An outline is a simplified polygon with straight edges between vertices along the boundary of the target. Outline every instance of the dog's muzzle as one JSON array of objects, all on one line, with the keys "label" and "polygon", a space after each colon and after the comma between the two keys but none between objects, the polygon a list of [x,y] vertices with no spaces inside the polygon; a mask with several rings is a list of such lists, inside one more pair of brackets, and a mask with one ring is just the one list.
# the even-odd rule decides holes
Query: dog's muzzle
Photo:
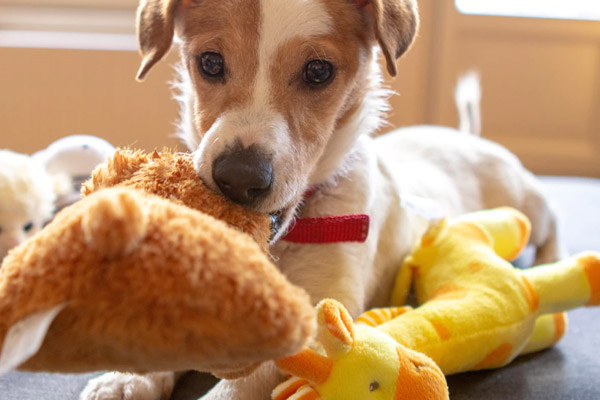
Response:
[{"label": "dog's muzzle", "polygon": [[246,206],[252,207],[258,205],[260,201],[267,197],[272,190],[274,178],[273,170],[270,157],[263,152],[258,146],[254,145],[246,148],[239,143],[232,148],[229,148],[216,158],[213,164],[212,172],[212,176],[215,183],[224,196],[237,203]]}]

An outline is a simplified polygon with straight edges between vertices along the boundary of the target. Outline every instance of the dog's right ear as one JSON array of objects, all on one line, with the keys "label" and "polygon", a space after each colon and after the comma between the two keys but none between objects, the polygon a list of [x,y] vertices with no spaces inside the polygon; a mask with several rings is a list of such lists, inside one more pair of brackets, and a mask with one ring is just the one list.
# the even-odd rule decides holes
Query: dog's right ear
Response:
[{"label": "dog's right ear", "polygon": [[138,81],[143,80],[151,68],[159,61],[160,61],[169,50],[172,44],[174,32],[175,18],[176,12],[183,0],[141,0],[137,14],[137,33],[140,50],[143,60],[137,76]]}]

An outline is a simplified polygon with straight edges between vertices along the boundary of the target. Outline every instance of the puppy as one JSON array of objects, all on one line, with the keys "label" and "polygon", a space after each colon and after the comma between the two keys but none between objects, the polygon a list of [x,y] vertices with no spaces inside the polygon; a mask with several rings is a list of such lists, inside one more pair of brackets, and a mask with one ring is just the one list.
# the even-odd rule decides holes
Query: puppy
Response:
[{"label": "puppy", "polygon": [[53,183],[42,166],[33,160],[30,156],[6,150],[0,150],[0,263],[10,249],[18,245],[36,233],[52,218],[56,196],[54,190]]},{"label": "puppy", "polygon": [[[394,275],[414,243],[427,227],[428,219],[441,212],[449,216],[499,205],[513,206],[525,212],[534,224],[533,244],[540,246],[539,260],[555,260],[560,252],[553,216],[534,178],[510,152],[488,141],[449,129],[433,127],[405,128],[375,139],[370,136],[380,128],[388,94],[382,87],[376,48],[380,48],[392,77],[397,73],[395,61],[408,50],[418,28],[416,0],[143,0],[139,9],[138,30],[143,62],[138,76],[142,79],[170,48],[174,34],[181,40],[182,72],[181,90],[182,114],[180,135],[194,154],[199,177],[210,187],[242,205],[271,214],[278,227],[271,250],[282,272],[293,282],[307,290],[315,303],[326,297],[340,300],[354,316],[368,308],[387,304]],[[300,244],[280,240],[295,217],[317,217],[347,214],[369,214],[370,232],[364,243]],[[158,399],[173,387],[173,373],[140,376],[115,374],[101,377],[89,384],[81,399]],[[204,398],[212,400],[265,400],[280,379],[272,365],[266,363],[248,378],[219,382]],[[313,194],[304,200],[307,190]]]}]

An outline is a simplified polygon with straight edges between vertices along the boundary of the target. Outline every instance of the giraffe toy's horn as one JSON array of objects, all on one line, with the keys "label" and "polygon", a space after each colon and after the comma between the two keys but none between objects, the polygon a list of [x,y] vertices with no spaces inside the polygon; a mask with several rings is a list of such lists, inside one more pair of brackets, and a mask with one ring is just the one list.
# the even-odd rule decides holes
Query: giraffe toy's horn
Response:
[{"label": "giraffe toy's horn", "polygon": [[355,336],[352,318],[348,312],[342,304],[335,300],[329,299],[324,299],[316,306],[318,325],[318,339],[329,357],[336,358],[348,353],[352,350],[354,344]]}]

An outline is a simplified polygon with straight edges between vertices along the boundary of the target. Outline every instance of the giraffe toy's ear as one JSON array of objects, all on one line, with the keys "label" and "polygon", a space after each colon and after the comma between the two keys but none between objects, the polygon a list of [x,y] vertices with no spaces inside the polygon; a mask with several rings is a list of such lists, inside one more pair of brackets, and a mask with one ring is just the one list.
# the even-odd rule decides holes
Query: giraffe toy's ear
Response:
[{"label": "giraffe toy's ear", "polygon": [[317,304],[318,339],[329,357],[336,358],[341,356],[350,352],[354,344],[354,334],[353,321],[350,315],[343,305],[336,300],[326,299]]},{"label": "giraffe toy's ear", "polygon": [[[277,368],[284,374],[293,376],[309,382],[312,385],[319,386],[326,382],[333,368],[334,359],[350,352],[354,344],[354,335],[353,320],[342,304],[335,300],[326,299],[317,304],[318,334],[318,339],[328,356],[322,355],[308,348],[293,356],[287,357],[276,361]],[[284,394],[293,392],[285,384],[277,392],[285,393],[274,395],[273,399],[287,399]]]}]

